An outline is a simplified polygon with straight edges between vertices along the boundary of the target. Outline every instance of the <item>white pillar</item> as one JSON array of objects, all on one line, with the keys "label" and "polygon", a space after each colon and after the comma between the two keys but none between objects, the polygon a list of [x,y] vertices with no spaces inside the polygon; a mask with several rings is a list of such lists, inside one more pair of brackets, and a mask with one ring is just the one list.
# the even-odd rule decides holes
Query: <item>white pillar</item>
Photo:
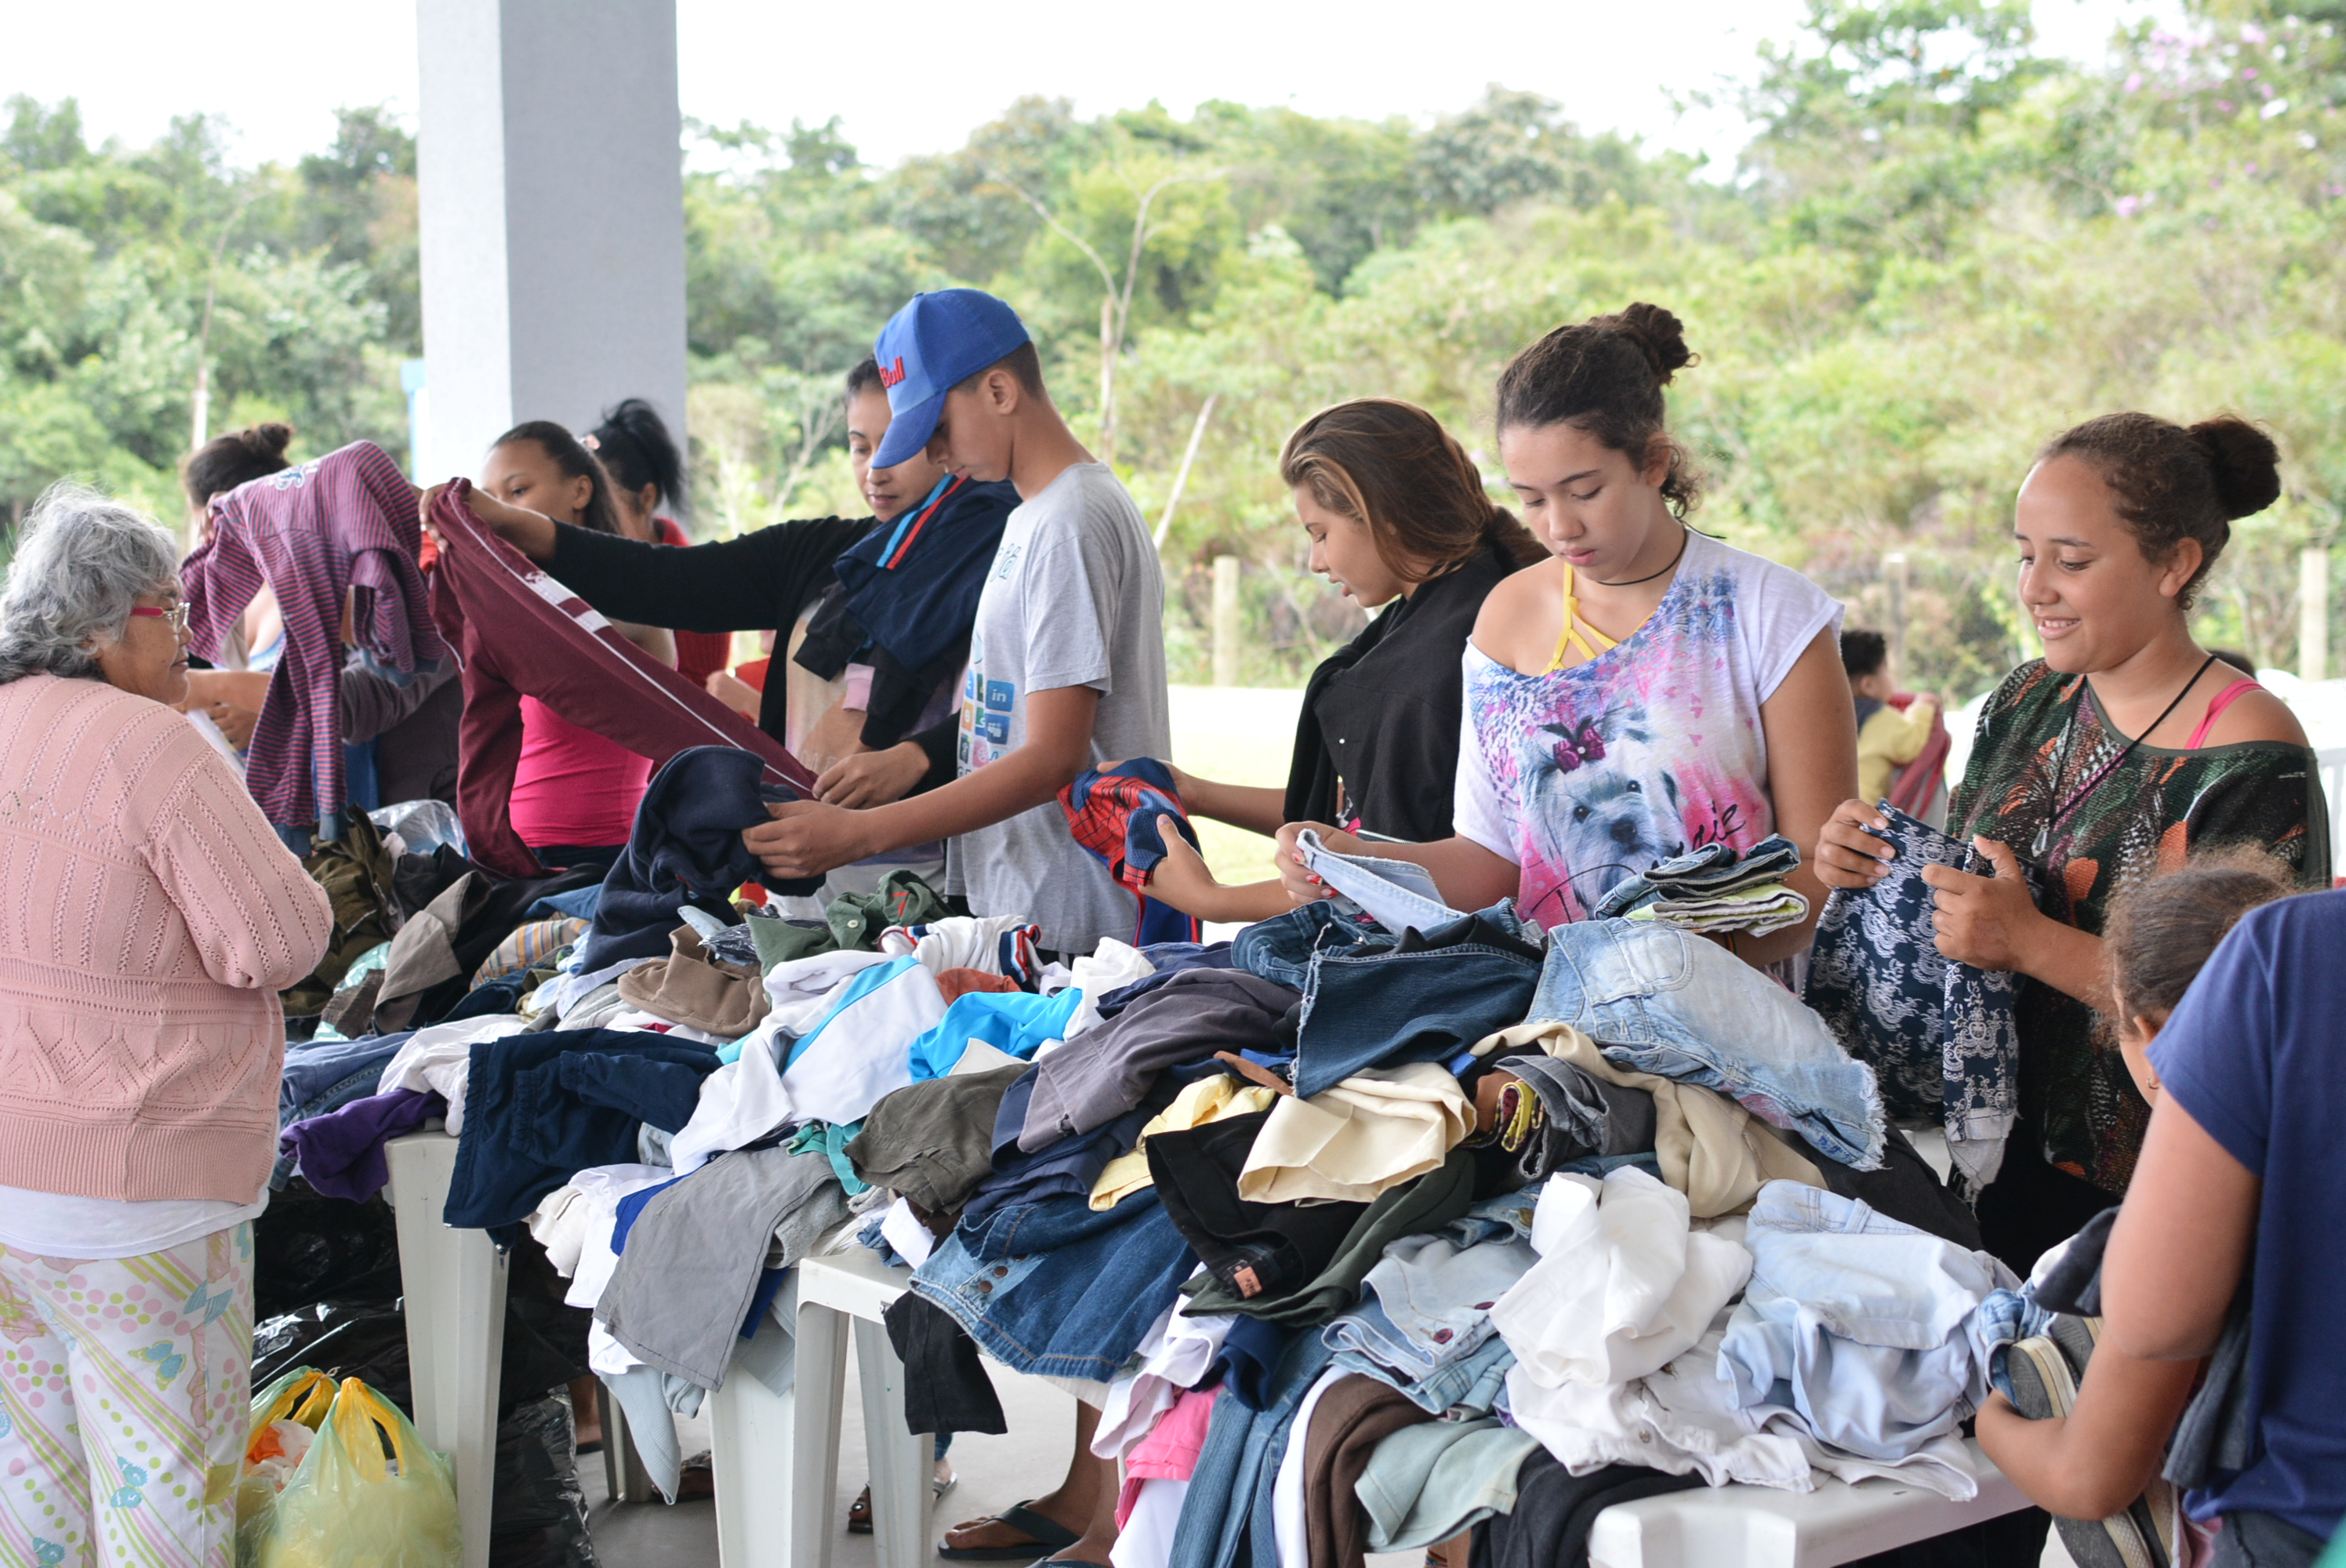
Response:
[{"label": "white pillar", "polygon": [[686,383],[685,264],[675,0],[418,0],[421,272],[427,382],[416,465],[421,481],[477,472],[487,442],[516,423],[542,417],[585,432],[607,405],[630,394],[648,398],[682,440]]},{"label": "white pillar", "polygon": [[2329,557],[2326,546],[2309,546],[2300,553],[2299,676],[2306,681],[2326,680],[2328,661]]}]

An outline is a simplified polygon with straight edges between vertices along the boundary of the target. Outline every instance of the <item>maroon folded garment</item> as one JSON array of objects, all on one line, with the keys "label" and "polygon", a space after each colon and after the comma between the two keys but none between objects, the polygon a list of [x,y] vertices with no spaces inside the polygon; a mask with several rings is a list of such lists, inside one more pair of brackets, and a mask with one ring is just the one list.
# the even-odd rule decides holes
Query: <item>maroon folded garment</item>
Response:
[{"label": "maroon folded garment", "polygon": [[656,768],[693,746],[724,745],[752,752],[767,763],[764,778],[811,797],[814,778],[779,741],[633,645],[588,604],[500,539],[462,503],[469,484],[458,479],[443,493],[432,514],[442,548],[432,583],[432,613],[443,635],[461,650],[465,708],[461,727],[457,804],[471,859],[508,877],[539,875],[540,862],[511,826],[507,809],[522,744],[521,697],[533,697],[561,718],[650,759]]}]

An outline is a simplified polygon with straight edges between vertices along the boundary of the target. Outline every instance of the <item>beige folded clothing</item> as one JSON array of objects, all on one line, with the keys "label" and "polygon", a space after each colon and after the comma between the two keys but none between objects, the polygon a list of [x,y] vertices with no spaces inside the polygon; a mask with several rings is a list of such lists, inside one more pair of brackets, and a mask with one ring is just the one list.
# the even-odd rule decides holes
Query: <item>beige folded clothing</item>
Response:
[{"label": "beige folded clothing", "polygon": [[760,969],[755,963],[736,963],[711,958],[693,927],[681,925],[672,935],[672,954],[668,960],[651,960],[618,978],[617,992],[626,1003],[670,1023],[729,1040],[746,1034],[767,1016],[772,1005]]},{"label": "beige folded clothing", "polygon": [[1270,1088],[1244,1083],[1226,1074],[1198,1079],[1184,1088],[1166,1110],[1144,1125],[1133,1149],[1109,1162],[1102,1171],[1090,1194],[1089,1206],[1095,1211],[1107,1211],[1126,1196],[1154,1185],[1146,1150],[1148,1138],[1163,1132],[1187,1130],[1223,1119],[1269,1110],[1280,1096]]},{"label": "beige folded clothing", "polygon": [[1433,1064],[1414,1064],[1398,1068],[1364,1070],[1307,1101],[1291,1095],[1279,1099],[1240,1171],[1239,1196],[1259,1204],[1314,1199],[1368,1203],[1387,1189],[1441,1167],[1447,1154],[1472,1133],[1475,1121],[1474,1106],[1454,1077]]},{"label": "beige folded clothing", "polygon": [[1747,1209],[1764,1183],[1782,1178],[1821,1188],[1826,1185],[1814,1165],[1775,1132],[1731,1099],[1707,1088],[1621,1067],[1606,1058],[1592,1038],[1567,1023],[1525,1023],[1488,1037],[1472,1048],[1481,1057],[1533,1045],[1604,1081],[1652,1093],[1656,1108],[1657,1154],[1665,1183],[1685,1194],[1694,1218],[1709,1218]]}]

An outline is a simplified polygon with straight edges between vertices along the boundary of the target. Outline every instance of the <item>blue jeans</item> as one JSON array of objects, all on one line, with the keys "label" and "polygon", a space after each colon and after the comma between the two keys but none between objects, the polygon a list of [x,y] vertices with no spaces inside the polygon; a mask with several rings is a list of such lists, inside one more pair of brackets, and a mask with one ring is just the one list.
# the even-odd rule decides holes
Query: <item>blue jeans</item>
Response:
[{"label": "blue jeans", "polygon": [[[1516,1365],[1516,1357],[1504,1340],[1494,1334],[1467,1352],[1413,1380],[1377,1357],[1352,1348],[1337,1350],[1332,1364],[1388,1384],[1424,1410],[1436,1415],[1454,1409],[1484,1415],[1493,1410],[1504,1393],[1507,1373]],[[1349,1319],[1341,1318],[1330,1326],[1329,1333]]]},{"label": "blue jeans", "polygon": [[1247,1409],[1227,1388],[1214,1403],[1211,1420],[1176,1528],[1168,1568],[1229,1568],[1245,1548],[1254,1563],[1271,1564],[1280,1561],[1271,1506],[1272,1486],[1289,1442],[1302,1440],[1291,1428],[1299,1402],[1329,1364],[1332,1356],[1317,1333],[1301,1332],[1292,1338],[1274,1374],[1268,1405],[1260,1413]]},{"label": "blue jeans", "polygon": [[1233,940],[1232,955],[1235,967],[1300,992],[1305,989],[1314,955],[1320,952],[1389,946],[1394,939],[1330,900],[1319,900],[1243,928]]},{"label": "blue jeans", "polygon": [[1086,1196],[1066,1196],[996,1208],[979,1222],[963,1224],[916,1272],[912,1288],[949,1313],[984,1351],[1015,1371],[1105,1381],[1115,1376],[1175,1297],[1198,1260],[1150,1188],[1133,1194],[1105,1213],[1092,1211]]},{"label": "blue jeans", "polygon": [[1591,920],[1554,929],[1529,1020],[1569,1023],[1600,1044],[1607,1059],[1637,1070],[1719,1090],[1771,1125],[1798,1133],[1826,1156],[1862,1171],[1880,1167],[1885,1139],[1883,1107],[1872,1069],[1848,1055],[1821,1019],[1786,990],[1716,944],[1669,926],[1626,920]]},{"label": "blue jeans", "polygon": [[1441,901],[1439,890],[1429,872],[1415,863],[1380,858],[1341,855],[1324,847],[1315,830],[1305,830],[1297,842],[1306,868],[1395,935],[1410,928],[1426,932],[1459,918],[1464,911],[1452,910]]},{"label": "blue jeans", "polygon": [[1296,1093],[1307,1098],[1368,1067],[1449,1060],[1488,1034],[1522,1022],[1541,978],[1541,958],[1507,901],[1491,910],[1453,921],[1393,947],[1314,952],[1307,976],[1296,1060]]}]

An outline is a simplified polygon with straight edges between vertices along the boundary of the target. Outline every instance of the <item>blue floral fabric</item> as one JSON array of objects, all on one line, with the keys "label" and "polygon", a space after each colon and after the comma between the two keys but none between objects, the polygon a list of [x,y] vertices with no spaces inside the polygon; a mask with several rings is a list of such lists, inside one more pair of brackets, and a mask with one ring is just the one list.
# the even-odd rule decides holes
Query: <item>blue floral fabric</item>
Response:
[{"label": "blue floral fabric", "polygon": [[[1834,891],[1819,920],[1803,996],[1853,1055],[1872,1064],[1893,1118],[1943,1120],[1960,1185],[1971,1196],[1995,1177],[2018,1115],[2019,1041],[2014,1014],[2020,976],[1948,961],[1937,950],[1933,924],[1933,891],[1922,877],[1924,866],[1942,865],[1977,874],[1992,874],[1992,865],[1974,849],[1892,808],[1882,807],[1889,826],[1879,834],[1897,850],[1887,876],[1869,889]],[[2032,896],[2041,891],[2030,871]]]}]

